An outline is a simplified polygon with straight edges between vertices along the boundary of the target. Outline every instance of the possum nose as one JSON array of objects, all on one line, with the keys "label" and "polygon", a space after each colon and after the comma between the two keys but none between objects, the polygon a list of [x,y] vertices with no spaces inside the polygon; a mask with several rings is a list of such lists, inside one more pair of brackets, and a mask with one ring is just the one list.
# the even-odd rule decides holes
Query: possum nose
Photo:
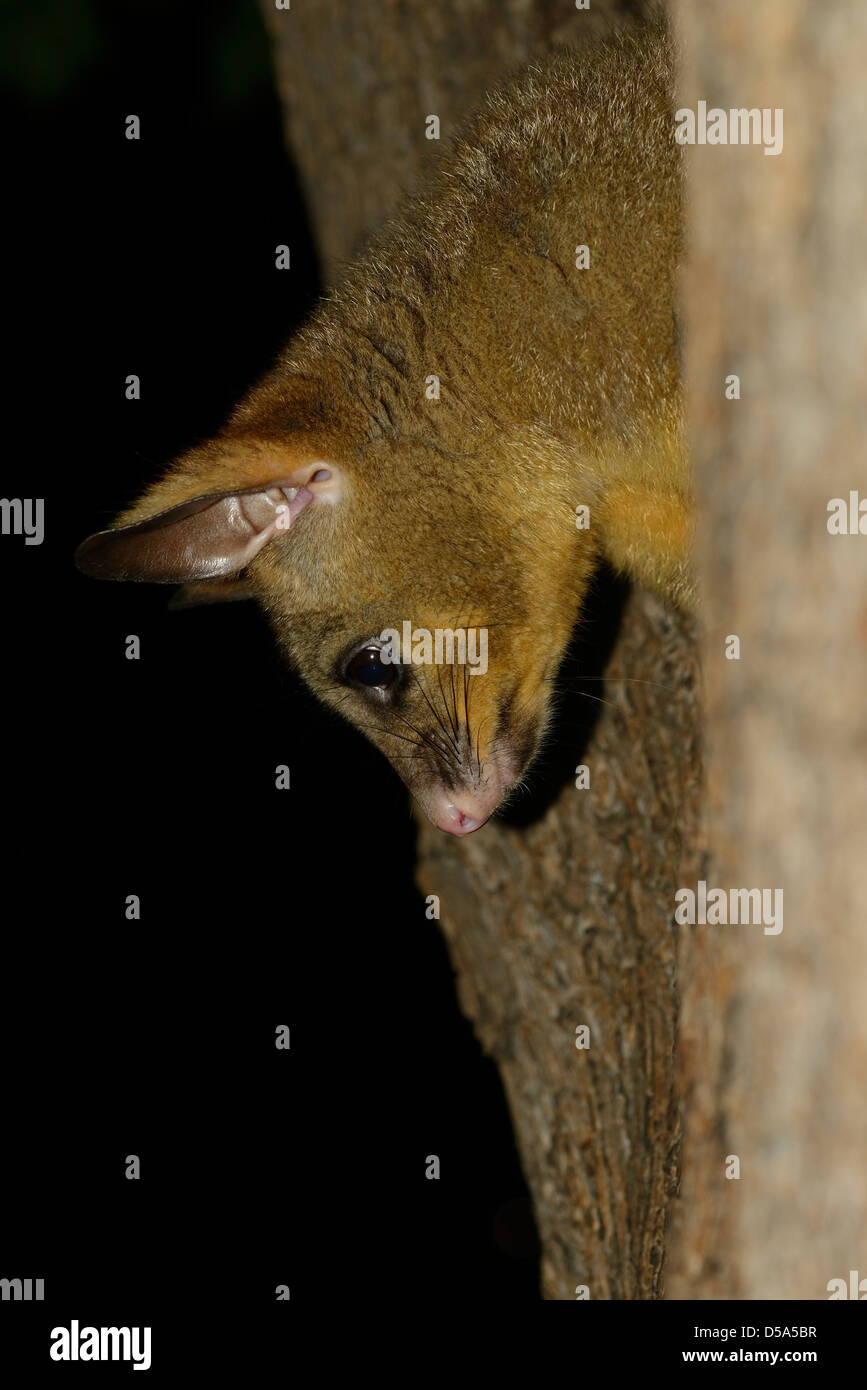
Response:
[{"label": "possum nose", "polygon": [[448,833],[459,835],[465,835],[479,828],[484,824],[486,819],[475,818],[460,810],[452,805],[447,805],[445,809],[445,816],[437,821],[438,828]]},{"label": "possum nose", "polygon": [[468,834],[484,825],[496,809],[502,795],[498,792],[489,795],[462,793],[450,800],[451,794],[443,794],[434,808],[432,818],[439,829],[451,834],[460,835]]}]

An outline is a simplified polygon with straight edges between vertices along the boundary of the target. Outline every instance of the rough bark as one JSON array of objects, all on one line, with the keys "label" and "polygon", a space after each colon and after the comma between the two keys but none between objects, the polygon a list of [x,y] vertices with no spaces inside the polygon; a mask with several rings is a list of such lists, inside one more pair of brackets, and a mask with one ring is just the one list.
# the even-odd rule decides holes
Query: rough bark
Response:
[{"label": "rough bark", "polygon": [[[672,1071],[677,1022],[676,947],[671,904],[697,833],[697,672],[692,625],[643,592],[628,601],[608,670],[603,707],[586,745],[556,738],[556,757],[562,772],[584,762],[591,771],[591,790],[577,790],[571,778],[542,818],[519,828],[496,824],[456,845],[423,828],[419,874],[424,890],[441,894],[443,923],[457,974],[461,1004],[502,1073],[543,1245],[542,1292],[549,1299],[574,1299],[576,1286],[586,1284],[593,1299],[651,1299],[661,1293],[665,1219],[676,1186],[679,1130]],[[590,1049],[576,1049],[576,1026],[590,1026]]]},{"label": "rough bark", "polygon": [[[867,490],[863,241],[867,215],[867,123],[864,118],[867,10],[850,0],[815,6],[784,0],[727,0],[725,6],[697,7],[681,0],[677,7],[684,46],[681,105],[784,108],[784,153],[770,158],[754,147],[698,147],[688,152],[692,247],[686,289],[690,423],[702,518],[699,558],[705,596],[708,833],[715,852],[715,884],[783,888],[785,913],[783,933],[767,937],[756,927],[694,928],[681,938],[683,1082],[696,1103],[684,1105],[684,1185],[669,1261],[669,1295],[827,1299],[827,1281],[864,1268],[867,1245],[867,854],[867,536],[829,536],[827,502]],[[724,399],[723,380],[732,372],[741,378],[741,400]],[[726,1153],[740,1156],[741,1180],[723,1179]],[[740,661],[723,659],[728,634],[741,638]],[[723,1083],[715,1096],[706,1081],[715,1075]]]}]

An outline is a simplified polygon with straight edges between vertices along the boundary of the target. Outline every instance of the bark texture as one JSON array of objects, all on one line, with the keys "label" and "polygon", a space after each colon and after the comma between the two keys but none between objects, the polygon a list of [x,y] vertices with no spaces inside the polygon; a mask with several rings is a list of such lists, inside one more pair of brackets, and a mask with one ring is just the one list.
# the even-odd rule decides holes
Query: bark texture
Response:
[{"label": "bark texture", "polygon": [[[683,1080],[695,1102],[684,1106],[684,1197],[670,1249],[668,1292],[675,1297],[827,1298],[827,1281],[867,1267],[867,537],[828,535],[828,500],[867,494],[865,369],[867,334],[863,245],[867,214],[866,10],[852,0],[832,0],[821,6],[782,0],[728,0],[724,7],[679,2],[677,10],[684,50],[681,106],[783,108],[784,152],[769,158],[757,147],[698,146],[688,152],[692,247],[686,290],[690,422],[702,517],[699,561],[704,585],[708,834],[715,850],[714,884],[784,889],[784,929],[773,937],[754,927],[696,928],[681,937]],[[741,378],[741,400],[725,400],[724,381],[733,372]],[[727,1152],[740,1157],[740,1181],[722,1177]],[[723,658],[728,634],[740,637],[740,661]],[[713,1076],[723,1083],[715,1097],[707,1083]]]},{"label": "bark texture", "polygon": [[[649,1299],[660,1295],[666,1214],[677,1184],[679,1127],[673,1073],[677,1023],[676,946],[671,912],[683,860],[698,837],[697,665],[691,624],[644,592],[629,599],[603,687],[605,703],[587,742],[556,737],[554,755],[569,780],[541,819],[519,828],[495,824],[457,844],[422,828],[420,878],[424,891],[440,893],[444,927],[457,973],[461,1004],[502,1073],[543,1245],[542,1292],[547,1299],[574,1299],[577,1285],[587,1285],[591,1299]],[[581,762],[590,768],[591,789],[578,790],[568,773]],[[576,1027],[589,1026],[589,1049],[576,1048]]]}]

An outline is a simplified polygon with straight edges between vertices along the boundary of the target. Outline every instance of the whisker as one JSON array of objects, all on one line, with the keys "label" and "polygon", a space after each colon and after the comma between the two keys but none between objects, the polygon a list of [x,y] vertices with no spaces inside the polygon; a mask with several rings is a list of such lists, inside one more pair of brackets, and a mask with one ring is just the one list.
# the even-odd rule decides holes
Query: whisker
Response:
[{"label": "whisker", "polygon": [[578,676],[561,680],[557,682],[563,684],[569,683],[573,684],[588,681],[610,682],[615,681],[647,684],[673,694],[677,693],[676,689],[659,682],[640,678],[621,676]]},{"label": "whisker", "polygon": [[[430,699],[424,687],[423,683],[413,670],[412,676],[427,705],[438,725],[446,736],[449,737],[448,731],[443,723],[439,713]],[[455,757],[458,757],[459,749],[457,740],[458,736],[458,732],[455,727],[453,730],[454,737],[449,739],[453,746]]]},{"label": "whisker", "polygon": [[444,749],[438,746],[435,740],[429,735],[415,727],[409,720],[395,711],[395,717],[415,734],[430,748],[436,758],[438,759],[448,767],[449,761]]}]

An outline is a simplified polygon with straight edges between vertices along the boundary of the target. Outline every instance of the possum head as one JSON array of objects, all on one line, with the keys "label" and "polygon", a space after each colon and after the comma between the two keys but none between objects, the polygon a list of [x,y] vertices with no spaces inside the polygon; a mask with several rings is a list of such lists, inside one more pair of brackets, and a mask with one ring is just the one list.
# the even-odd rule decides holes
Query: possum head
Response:
[{"label": "possum head", "polygon": [[186,456],[111,528],[87,538],[75,555],[79,568],[93,577],[183,584],[184,603],[255,595],[264,606],[283,652],[314,694],[351,721],[386,755],[434,824],[448,833],[465,834],[483,825],[523,776],[544,732],[553,677],[570,635],[594,559],[575,531],[573,498],[563,469],[543,470],[533,443],[508,451],[502,440],[475,438],[472,452],[452,458],[424,434],[370,437],[369,420],[353,420],[351,407],[286,399],[282,390],[263,421],[241,411],[219,436]]}]

